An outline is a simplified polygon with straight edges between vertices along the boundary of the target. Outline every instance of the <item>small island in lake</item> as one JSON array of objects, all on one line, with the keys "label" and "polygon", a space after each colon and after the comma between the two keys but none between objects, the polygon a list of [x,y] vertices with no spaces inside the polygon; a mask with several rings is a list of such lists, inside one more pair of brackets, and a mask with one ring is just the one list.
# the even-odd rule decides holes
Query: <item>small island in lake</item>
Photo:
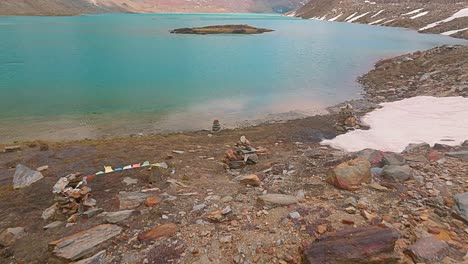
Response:
[{"label": "small island in lake", "polygon": [[247,25],[215,25],[211,26],[192,28],[183,28],[175,29],[169,32],[176,34],[259,34],[267,32],[271,32],[274,30],[263,28],[258,28]]}]

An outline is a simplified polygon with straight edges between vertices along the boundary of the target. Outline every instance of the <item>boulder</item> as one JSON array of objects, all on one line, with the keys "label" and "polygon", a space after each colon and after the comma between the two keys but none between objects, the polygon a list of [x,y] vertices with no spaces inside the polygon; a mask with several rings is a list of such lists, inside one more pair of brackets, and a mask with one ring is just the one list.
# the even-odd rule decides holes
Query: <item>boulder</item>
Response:
[{"label": "boulder", "polygon": [[454,211],[461,217],[467,221],[468,221],[468,192],[463,193],[457,194],[454,197],[455,203],[454,207]]},{"label": "boulder", "polygon": [[134,209],[140,206],[146,199],[147,198],[152,196],[154,195],[150,193],[136,192],[129,192],[121,191],[118,196],[119,202],[119,209],[121,210],[130,209]]},{"label": "boulder", "polygon": [[371,164],[372,167],[381,167],[383,166],[383,162],[384,152],[378,150],[370,149],[365,149],[355,153],[356,157],[361,158],[368,160]]},{"label": "boulder", "polygon": [[1,233],[0,234],[0,245],[5,247],[10,246],[17,240],[22,237],[26,234],[23,227],[16,227],[14,228],[8,228]]},{"label": "boulder", "polygon": [[277,205],[281,206],[285,206],[293,204],[300,202],[301,199],[298,197],[289,195],[279,194],[266,194],[259,197],[260,204],[261,203],[265,205],[272,205],[276,206]]},{"label": "boulder", "polygon": [[408,247],[404,252],[409,255],[416,263],[423,263],[432,264],[441,263],[444,258],[449,254],[449,248],[448,244],[432,236],[424,237],[419,240],[414,244]]},{"label": "boulder", "polygon": [[406,164],[406,160],[405,159],[401,154],[390,152],[386,153],[385,152],[383,159],[383,165],[404,165]]},{"label": "boulder", "polygon": [[382,171],[382,175],[385,179],[386,178],[395,182],[401,182],[405,181],[409,179],[413,176],[411,168],[407,165],[400,166],[398,165],[385,165]]},{"label": "boulder", "polygon": [[314,242],[304,248],[303,259],[303,263],[312,264],[325,264],[332,263],[336,264],[361,263],[370,263],[374,264],[381,263],[397,263],[399,258],[394,251],[395,244],[399,236],[398,230],[388,228],[382,228],[374,226],[368,226],[364,227],[343,229],[331,234],[320,237]]},{"label": "boulder", "polygon": [[416,152],[427,151],[431,148],[429,144],[427,143],[421,143],[417,144],[411,143],[405,148],[403,152],[406,153]]},{"label": "boulder", "polygon": [[169,224],[165,224],[157,226],[150,230],[146,232],[142,233],[138,235],[138,240],[143,242],[144,241],[153,241],[161,238],[170,236],[177,232],[178,228],[176,224],[171,223]]},{"label": "boulder", "polygon": [[453,147],[448,145],[444,144],[435,143],[433,147],[434,150],[443,151],[449,151],[449,150],[453,149]]},{"label": "boulder", "polygon": [[130,217],[134,212],[134,210],[122,210],[124,211],[111,212],[106,214],[106,220],[108,223],[115,224],[123,221]]},{"label": "boulder", "polygon": [[256,187],[261,185],[261,181],[258,177],[257,175],[253,174],[249,175],[242,175],[237,177],[233,179],[233,181],[242,183],[243,184],[247,185],[256,186]]},{"label": "boulder", "polygon": [[367,182],[371,179],[371,166],[370,162],[362,158],[359,158],[342,163],[334,168],[329,170],[326,181],[331,184],[339,188],[347,190],[355,190],[360,188],[361,184]]},{"label": "boulder", "polygon": [[20,164],[16,165],[16,169],[15,173],[13,177],[13,185],[14,189],[18,189],[26,187],[43,178],[43,176],[40,172],[32,170],[25,166]]},{"label": "boulder", "polygon": [[85,256],[92,254],[100,249],[100,245],[109,240],[117,236],[122,232],[122,228],[116,225],[108,224],[102,224],[90,229],[86,230],[49,243],[49,251],[51,251],[53,256],[66,261],[75,261]]}]

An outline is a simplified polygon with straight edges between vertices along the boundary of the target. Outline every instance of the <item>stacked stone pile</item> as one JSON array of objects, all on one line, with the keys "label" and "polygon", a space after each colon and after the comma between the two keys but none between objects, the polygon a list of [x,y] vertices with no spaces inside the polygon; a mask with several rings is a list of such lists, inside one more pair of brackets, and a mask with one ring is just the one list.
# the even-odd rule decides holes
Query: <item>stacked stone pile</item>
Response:
[{"label": "stacked stone pile", "polygon": [[239,142],[237,142],[234,148],[226,151],[223,161],[230,169],[238,169],[242,168],[248,164],[256,164],[258,161],[258,154],[266,151],[263,149],[257,149],[251,146],[250,141],[244,136],[242,136]]},{"label": "stacked stone pile", "polygon": [[214,120],[213,123],[212,128],[212,132],[219,132],[221,130],[221,126],[219,120]]},{"label": "stacked stone pile", "polygon": [[344,132],[356,129],[360,129],[361,128],[361,124],[360,124],[358,119],[354,112],[353,108],[349,103],[345,106],[340,108],[340,111],[338,115],[337,123],[335,124],[335,128],[337,131]]},{"label": "stacked stone pile", "polygon": [[54,198],[55,204],[44,212],[43,218],[67,218],[67,222],[75,222],[80,215],[91,211],[96,210],[96,200],[92,198],[91,188],[87,186],[86,178],[83,177],[78,174],[70,174],[62,178],[61,177],[53,187]]}]

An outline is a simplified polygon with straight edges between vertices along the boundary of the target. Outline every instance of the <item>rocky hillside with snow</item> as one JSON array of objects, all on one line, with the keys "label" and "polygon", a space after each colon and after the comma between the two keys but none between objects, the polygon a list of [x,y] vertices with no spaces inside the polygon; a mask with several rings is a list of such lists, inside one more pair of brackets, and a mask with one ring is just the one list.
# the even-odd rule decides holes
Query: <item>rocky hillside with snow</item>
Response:
[{"label": "rocky hillside with snow", "polygon": [[412,1],[390,0],[313,0],[303,7],[289,13],[289,15],[305,18],[340,22],[359,23],[373,25],[400,27],[411,28],[426,33],[438,33],[461,38],[468,38],[468,0],[420,0]]},{"label": "rocky hillside with snow", "polygon": [[25,0],[0,0],[0,15],[73,15],[94,13],[117,12],[145,13],[160,12],[224,12],[229,13],[233,12],[240,13],[283,13],[297,8],[305,4],[308,0],[123,0]]}]

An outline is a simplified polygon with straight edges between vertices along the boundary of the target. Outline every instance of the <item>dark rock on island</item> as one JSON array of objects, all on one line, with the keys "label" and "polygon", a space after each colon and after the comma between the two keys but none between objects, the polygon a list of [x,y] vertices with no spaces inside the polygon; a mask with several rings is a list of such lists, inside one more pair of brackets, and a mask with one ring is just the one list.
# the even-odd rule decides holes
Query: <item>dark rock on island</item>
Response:
[{"label": "dark rock on island", "polygon": [[210,26],[194,28],[182,28],[171,30],[170,33],[177,34],[259,34],[267,32],[271,32],[274,30],[263,28],[258,28],[247,25],[213,25],[215,26]]}]

